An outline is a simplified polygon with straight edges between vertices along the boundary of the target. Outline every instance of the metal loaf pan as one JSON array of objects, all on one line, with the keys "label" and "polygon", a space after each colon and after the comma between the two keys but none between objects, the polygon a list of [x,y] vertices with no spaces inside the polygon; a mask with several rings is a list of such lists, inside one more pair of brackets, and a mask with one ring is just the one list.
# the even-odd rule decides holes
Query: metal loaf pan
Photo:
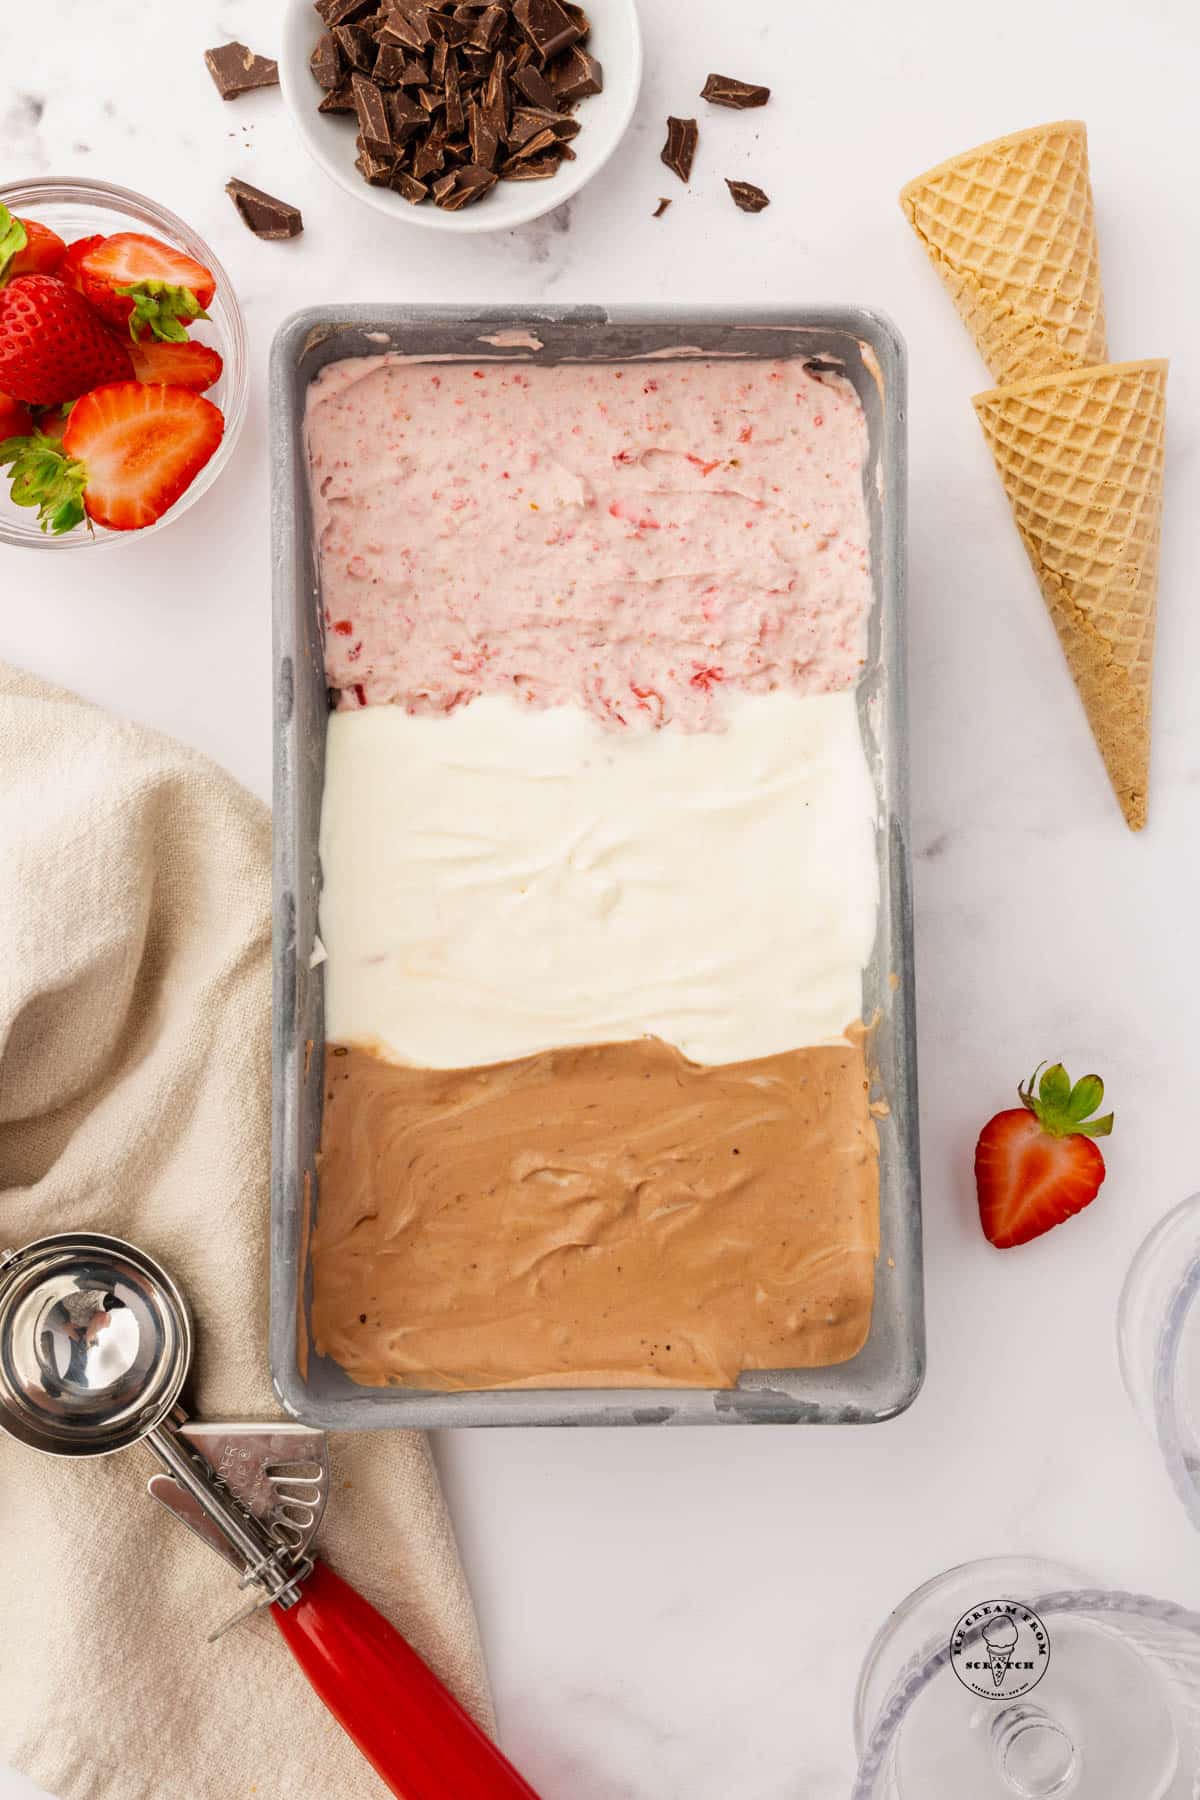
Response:
[{"label": "metal loaf pan", "polygon": [[[890,321],[869,309],[800,307],[736,309],[417,307],[310,308],[286,321],[275,338],[271,365],[275,672],[273,1137],[270,1358],[275,1386],[285,1410],[310,1425],[331,1429],[473,1425],[545,1425],[877,1422],[896,1415],[912,1401],[923,1377],[924,1341],[905,710],[904,579],[905,515],[905,362],[903,345]],[[325,363],[390,348],[410,355],[614,362],[692,351],[709,357],[822,359],[846,374],[862,399],[870,432],[866,479],[875,596],[859,710],[879,798],[878,851],[882,900],[876,946],[864,980],[863,1017],[880,1016],[871,1046],[889,1116],[881,1120],[881,1246],[872,1329],[862,1352],[839,1367],[746,1374],[734,1390],[557,1389],[448,1393],[357,1386],[336,1364],[313,1354],[307,1323],[309,1225],[319,1199],[315,1162],[322,1110],[323,977],[310,961],[316,935],[320,878],[318,842],[327,710],[318,578],[303,447],[305,389]],[[538,339],[540,349],[486,341],[514,331]]]}]

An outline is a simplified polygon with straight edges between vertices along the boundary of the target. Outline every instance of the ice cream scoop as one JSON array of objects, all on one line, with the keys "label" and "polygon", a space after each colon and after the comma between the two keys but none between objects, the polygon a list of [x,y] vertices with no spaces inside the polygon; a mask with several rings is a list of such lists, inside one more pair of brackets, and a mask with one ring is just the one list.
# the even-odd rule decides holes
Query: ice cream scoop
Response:
[{"label": "ice cream scoop", "polygon": [[[205,1454],[214,1428],[188,1427],[178,1402],[188,1372],[194,1335],[184,1298],[167,1273],[146,1254],[116,1238],[79,1232],[42,1238],[17,1251],[0,1251],[0,1428],[30,1448],[58,1456],[105,1455],[142,1440],[168,1473],[152,1477],[150,1492],[239,1570],[243,1587],[255,1588],[311,1685],[393,1794],[405,1800],[537,1800],[533,1791],[390,1623],[329,1568],[307,1552],[326,1498],[323,1437],[305,1432],[307,1462],[280,1491],[269,1426],[221,1427],[222,1443],[238,1442],[239,1454],[216,1470]],[[231,1473],[240,1461],[246,1479]]]}]

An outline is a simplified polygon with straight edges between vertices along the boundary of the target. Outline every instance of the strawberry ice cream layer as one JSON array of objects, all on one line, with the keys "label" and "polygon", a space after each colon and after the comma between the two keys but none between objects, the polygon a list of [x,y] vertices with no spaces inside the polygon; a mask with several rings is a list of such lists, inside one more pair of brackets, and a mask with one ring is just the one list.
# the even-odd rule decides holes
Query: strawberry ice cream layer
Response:
[{"label": "strawberry ice cream layer", "polygon": [[414,713],[445,713],[486,693],[534,706],[582,705],[610,727],[675,723],[691,731],[721,724],[722,694],[786,689],[811,695],[847,690],[861,674],[871,596],[863,476],[867,429],[859,400],[846,379],[790,359],[541,365],[498,359],[433,363],[383,355],[331,363],[309,388],[307,434],[325,616],[327,674],[342,709],[393,701]]}]

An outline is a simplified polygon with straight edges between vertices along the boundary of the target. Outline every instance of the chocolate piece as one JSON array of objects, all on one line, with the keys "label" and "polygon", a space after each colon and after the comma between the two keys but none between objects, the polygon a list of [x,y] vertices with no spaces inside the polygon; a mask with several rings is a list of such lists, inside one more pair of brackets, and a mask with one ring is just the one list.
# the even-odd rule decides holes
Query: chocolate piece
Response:
[{"label": "chocolate piece", "polygon": [[603,85],[602,67],[595,57],[576,44],[552,72],[555,104],[560,107],[601,92]]},{"label": "chocolate piece", "polygon": [[336,42],[347,62],[352,68],[370,76],[373,72],[378,54],[378,46],[370,33],[358,25],[344,25],[336,28],[333,33]]},{"label": "chocolate piece", "polygon": [[430,24],[435,36],[453,48],[461,47],[469,41],[471,27],[465,22],[452,16],[439,15],[430,19]]},{"label": "chocolate piece", "polygon": [[543,63],[551,60],[579,40],[583,33],[558,0],[514,0],[512,16]]},{"label": "chocolate piece", "polygon": [[424,142],[417,147],[413,157],[412,170],[414,176],[423,181],[442,170],[445,162],[444,134],[439,127],[431,132]]},{"label": "chocolate piece", "polygon": [[359,153],[355,161],[356,166],[369,185],[388,186],[397,162],[395,150],[376,151],[359,137]]},{"label": "chocolate piece", "polygon": [[540,155],[544,151],[554,148],[557,142],[555,135],[551,130],[546,129],[537,131],[515,149],[509,159],[509,163]]},{"label": "chocolate piece", "polygon": [[351,113],[355,111],[355,104],[349,80],[345,80],[335,89],[327,93],[318,106],[318,111],[324,113]]},{"label": "chocolate piece", "polygon": [[423,107],[403,91],[393,91],[386,96],[386,104],[391,140],[394,145],[402,146],[428,125],[428,115]]},{"label": "chocolate piece", "polygon": [[476,19],[470,33],[469,41],[483,50],[492,50],[499,41],[503,31],[505,20],[505,8],[498,5],[489,5]]},{"label": "chocolate piece", "polygon": [[[403,85],[405,72],[409,65],[407,55],[402,47],[389,43],[379,45],[372,73],[372,77],[378,86],[391,88]],[[425,80],[423,67],[420,79]]]},{"label": "chocolate piece", "polygon": [[226,184],[226,190],[248,228],[260,239],[275,241],[289,240],[300,235],[303,229],[302,215],[298,208],[263,191],[235,177]]},{"label": "chocolate piece", "polygon": [[345,72],[345,64],[333,33],[327,32],[321,36],[310,57],[310,68],[319,85],[324,89],[331,92],[341,85]]},{"label": "chocolate piece", "polygon": [[499,138],[481,104],[477,101],[472,101],[468,109],[468,124],[472,158],[474,164],[489,169],[493,168],[498,154]]},{"label": "chocolate piece", "polygon": [[768,102],[771,91],[769,87],[746,83],[731,77],[710,73],[701,92],[701,97],[714,104],[737,110],[744,110],[763,106]]},{"label": "chocolate piece", "polygon": [[536,134],[548,131],[556,141],[565,142],[578,134],[580,122],[572,116],[536,108],[520,108],[515,111],[507,134],[508,142],[514,146],[524,145]]},{"label": "chocolate piece", "polygon": [[387,17],[380,31],[381,40],[397,43],[416,52],[424,51],[433,41],[426,11],[422,8],[409,11],[396,7]]},{"label": "chocolate piece", "polygon": [[698,142],[698,125],[696,119],[685,119],[669,116],[667,120],[667,138],[661,153],[661,161],[675,173],[684,184],[689,181]]},{"label": "chocolate piece", "polygon": [[376,0],[321,0],[316,9],[330,28],[346,23],[366,13],[375,9]]},{"label": "chocolate piece", "polygon": [[560,158],[556,156],[529,160],[511,159],[502,166],[500,172],[505,179],[516,180],[534,180],[550,178],[556,174],[560,166]]},{"label": "chocolate piece", "polygon": [[495,185],[498,178],[495,172],[469,164],[457,170],[434,185],[435,202],[445,210],[456,211],[477,202]]},{"label": "chocolate piece", "polygon": [[436,87],[441,87],[445,85],[450,46],[444,41],[439,41],[434,46],[431,58],[431,83]]},{"label": "chocolate piece", "polygon": [[356,72],[351,78],[351,86],[361,134],[367,148],[374,150],[388,150],[392,142],[387,111],[381,90],[371,80]]},{"label": "chocolate piece", "polygon": [[459,70],[456,53],[452,50],[448,53],[445,88],[446,124],[449,132],[456,133],[464,131],[466,127],[466,117],[461,94]]},{"label": "chocolate piece", "polygon": [[228,101],[253,90],[278,85],[278,65],[274,60],[258,56],[240,42],[231,42],[221,46],[206,50],[204,54],[205,62],[222,99]]},{"label": "chocolate piece", "polygon": [[661,218],[672,203],[670,197],[660,197],[657,205],[651,216],[655,219]]},{"label": "chocolate piece", "polygon": [[397,168],[393,173],[389,185],[407,201],[412,204],[418,204],[428,197],[429,189],[427,185],[405,170]]},{"label": "chocolate piece", "polygon": [[741,211],[757,214],[770,204],[769,196],[759,187],[749,182],[731,180],[726,177],[726,184],[735,203]]},{"label": "chocolate piece", "polygon": [[[409,56],[405,61],[399,84],[405,87],[422,87],[429,81],[429,73],[427,65],[422,57]],[[381,55],[383,48],[391,46],[381,46]]]},{"label": "chocolate piece", "polygon": [[583,7],[577,4],[572,0],[562,0],[564,9],[577,27],[580,33],[581,40],[589,37],[591,32],[591,23]]},{"label": "chocolate piece", "polygon": [[556,93],[543,73],[532,63],[515,73],[513,84],[532,105],[550,111],[554,110],[558,102]]}]

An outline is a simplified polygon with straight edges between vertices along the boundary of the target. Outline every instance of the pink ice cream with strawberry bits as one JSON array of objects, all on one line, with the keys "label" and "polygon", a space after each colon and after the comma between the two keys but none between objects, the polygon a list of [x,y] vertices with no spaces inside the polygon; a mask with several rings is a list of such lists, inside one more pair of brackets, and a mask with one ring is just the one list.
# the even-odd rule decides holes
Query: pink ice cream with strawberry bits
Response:
[{"label": "pink ice cream with strawberry bits", "polygon": [[307,437],[325,616],[327,676],[342,709],[391,701],[415,713],[448,712],[484,694],[503,694],[536,707],[579,704],[613,727],[675,723],[688,730],[719,726],[721,695],[727,691],[827,693],[852,688],[862,671],[871,594],[863,478],[866,430],[861,404],[847,379],[790,359],[543,365],[508,359],[430,363],[383,355],[327,365],[308,391]]}]

